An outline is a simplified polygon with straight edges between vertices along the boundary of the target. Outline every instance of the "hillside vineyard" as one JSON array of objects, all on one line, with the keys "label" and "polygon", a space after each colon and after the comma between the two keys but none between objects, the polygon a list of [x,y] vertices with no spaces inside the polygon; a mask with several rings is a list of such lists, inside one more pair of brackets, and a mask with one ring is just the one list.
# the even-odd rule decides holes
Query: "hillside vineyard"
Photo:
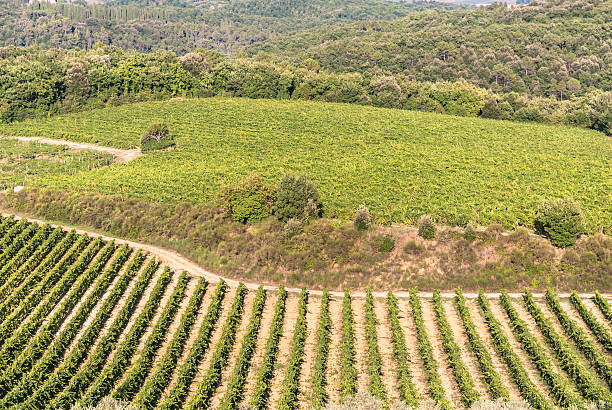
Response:
[{"label": "hillside vineyard", "polygon": [[249,405],[258,408],[319,408],[360,391],[367,391],[388,405],[400,400],[414,406],[431,398],[443,408],[466,408],[480,399],[525,400],[535,408],[548,409],[599,401],[612,403],[612,317],[609,302],[597,292],[589,298],[575,294],[563,299],[551,291],[537,297],[527,292],[517,299],[505,293],[466,298],[459,289],[453,298],[436,292],[430,298],[413,291],[408,294],[340,294],[286,291],[283,287],[271,290],[244,284],[212,283],[184,272],[174,272],[152,255],[114,242],[10,218],[0,219],[0,408],[70,408],[73,404],[93,405],[109,395],[144,408],[179,409],[221,408],[228,409]]}]

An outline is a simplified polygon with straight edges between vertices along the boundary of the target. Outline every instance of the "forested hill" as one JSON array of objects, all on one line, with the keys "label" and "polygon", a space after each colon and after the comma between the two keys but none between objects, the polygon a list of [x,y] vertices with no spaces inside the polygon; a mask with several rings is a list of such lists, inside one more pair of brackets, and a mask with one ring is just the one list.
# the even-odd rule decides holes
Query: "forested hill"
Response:
[{"label": "forested hill", "polygon": [[552,0],[509,9],[500,4],[475,9],[450,11],[432,10],[389,21],[372,21],[318,28],[303,32],[281,36],[266,42],[249,46],[248,51],[253,55],[265,51],[279,59],[289,58],[297,62],[311,57],[326,69],[343,72],[367,72],[399,75],[420,81],[431,81],[465,79],[474,84],[498,92],[518,92],[561,99],[583,94],[594,88],[612,90],[612,3],[595,1],[566,1]]},{"label": "forested hill", "polygon": [[405,16],[412,12],[429,8],[451,6],[430,2],[420,4],[391,2],[383,0],[275,0],[271,1],[257,0],[194,1],[190,0],[112,0],[103,4],[88,4],[84,1],[51,3],[44,1],[2,0],[0,4],[0,46],[24,46],[37,45],[47,48],[55,47],[68,48],[77,47],[87,49],[97,42],[132,50],[149,51],[164,49],[183,54],[196,48],[213,49],[228,53],[236,51],[243,46],[273,38],[278,35],[312,28],[369,19],[384,20]]}]

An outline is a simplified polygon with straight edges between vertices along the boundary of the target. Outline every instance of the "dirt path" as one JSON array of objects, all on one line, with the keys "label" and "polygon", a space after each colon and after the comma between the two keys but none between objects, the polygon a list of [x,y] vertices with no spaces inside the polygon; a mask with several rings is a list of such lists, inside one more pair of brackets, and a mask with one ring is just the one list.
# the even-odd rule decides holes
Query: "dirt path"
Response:
[{"label": "dirt path", "polygon": [[549,390],[540,377],[538,370],[535,367],[533,363],[526,354],[521,345],[514,335],[509,325],[506,313],[497,301],[490,301],[491,310],[494,316],[501,324],[503,330],[513,350],[520,358],[524,368],[528,374],[531,380],[537,387],[543,395],[553,402]]},{"label": "dirt path", "polygon": [[239,326],[236,333],[235,342],[228,358],[227,364],[223,370],[221,381],[211,401],[211,408],[217,408],[226,392],[235,367],[245,334],[251,321],[256,293],[254,292],[248,292],[244,301],[244,308]]},{"label": "dirt path", "polygon": [[465,302],[470,314],[472,321],[477,332],[490,355],[494,368],[501,379],[504,386],[508,391],[511,400],[520,400],[521,398],[520,393],[515,383],[510,379],[507,368],[503,362],[499,358],[493,346],[492,339],[486,323],[476,302],[474,300]]},{"label": "dirt path", "polygon": [[454,303],[450,300],[443,300],[442,304],[445,311],[445,316],[451,328],[454,339],[458,346],[461,353],[461,357],[463,362],[468,369],[474,381],[476,389],[481,395],[484,398],[488,397],[488,390],[483,382],[479,371],[476,357],[470,352],[467,337],[463,323],[455,309]]},{"label": "dirt path", "polygon": [[402,327],[406,342],[406,346],[410,363],[410,373],[416,390],[422,398],[428,398],[428,388],[423,363],[417,348],[418,344],[415,331],[415,325],[410,305],[408,299],[398,299],[398,307],[400,311],[399,320]]},{"label": "dirt path", "polygon": [[278,300],[278,293],[268,292],[268,294],[265,305],[256,344],[255,352],[252,358],[251,363],[244,390],[243,399],[243,403],[247,404],[251,398],[255,385],[258,372],[263,361],[263,357],[274,315],[275,306]]},{"label": "dirt path", "polygon": [[329,403],[338,403],[340,399],[340,379],[341,361],[342,339],[342,299],[331,297],[329,304],[329,308],[331,320],[331,326],[330,337],[331,335],[327,372],[327,391]]},{"label": "dirt path", "polygon": [[97,145],[94,144],[80,143],[64,140],[39,137],[5,136],[1,134],[0,138],[12,139],[24,142],[36,142],[49,145],[61,145],[66,146],[72,149],[83,150],[91,150],[111,154],[115,157],[115,163],[126,163],[144,155],[139,148],[136,148],[128,150],[123,150],[115,148]]},{"label": "dirt path", "polygon": [[278,400],[282,391],[282,385],[286,371],[286,367],[291,351],[291,346],[298,315],[299,295],[287,294],[286,309],[282,334],[279,343],[279,349],[274,374],[270,383],[271,389],[267,405],[271,408],[275,408]]},{"label": "dirt path", "polygon": [[393,355],[393,345],[391,332],[386,303],[386,299],[376,298],[374,301],[374,310],[377,321],[377,328],[378,347],[382,360],[382,379],[388,399],[389,403],[393,403],[399,400],[399,392],[397,382],[397,365]]},{"label": "dirt path", "polygon": [[435,313],[432,304],[429,300],[421,300],[422,313],[424,326],[430,343],[432,347],[433,356],[438,365],[438,373],[440,377],[441,385],[445,392],[445,397],[452,403],[455,408],[463,408],[460,398],[458,387],[453,377],[452,372],[447,360],[446,353],[444,352],[441,339],[435,318]]},{"label": "dirt path", "polygon": [[[223,278],[230,286],[235,287],[242,281],[248,289],[255,291],[259,288],[260,284],[225,278],[209,271],[175,251],[154,245],[112,237],[94,230],[86,229],[69,224],[55,221],[46,221],[25,215],[12,213],[2,210],[2,216],[7,217],[12,216],[18,219],[26,219],[31,222],[42,224],[48,223],[53,227],[61,226],[67,229],[73,229],[80,234],[87,234],[92,237],[99,237],[107,241],[113,239],[116,244],[127,244],[134,248],[146,250],[158,258],[175,272],[188,271],[192,276],[205,277],[209,283],[217,283]],[[365,292],[359,291],[351,293],[352,298],[365,298]],[[409,292],[393,292],[397,298],[409,298]],[[419,298],[432,298],[433,292],[419,292]],[[288,293],[300,294],[303,289],[286,287]],[[371,292],[375,298],[383,298],[387,296],[387,292]],[[500,298],[500,293],[486,293],[487,298],[496,299]],[[464,293],[465,299],[474,299],[479,295],[475,293]],[[579,294],[581,300],[594,297],[592,293]],[[330,295],[343,298],[344,292],[330,291]],[[321,296],[323,291],[317,290],[308,290],[309,294]],[[442,298],[453,298],[455,293],[441,293]],[[523,293],[507,293],[512,298],[521,298]],[[278,286],[264,285],[265,290],[278,290]],[[570,294],[560,293],[558,298],[568,298]],[[545,294],[533,293],[534,298],[542,298]],[[612,300],[612,294],[601,294],[607,299]]]},{"label": "dirt path", "polygon": [[317,343],[317,337],[320,319],[321,303],[321,298],[315,297],[310,297],[308,301],[307,308],[306,322],[307,326],[307,335],[304,350],[304,360],[302,366],[300,377],[299,400],[301,408],[309,408],[312,396],[312,384],[313,368],[315,360]]},{"label": "dirt path", "polygon": [[359,298],[352,298],[351,302],[352,306],[352,311],[354,319],[355,347],[356,360],[355,361],[355,368],[357,372],[357,392],[365,392],[369,390],[370,379],[368,369],[368,347],[366,337],[365,312],[365,299]]}]

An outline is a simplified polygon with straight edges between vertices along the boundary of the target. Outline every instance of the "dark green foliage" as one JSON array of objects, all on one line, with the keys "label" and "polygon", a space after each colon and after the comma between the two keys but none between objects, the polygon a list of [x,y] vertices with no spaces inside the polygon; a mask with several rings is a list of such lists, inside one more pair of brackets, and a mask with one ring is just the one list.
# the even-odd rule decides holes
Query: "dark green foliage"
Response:
[{"label": "dark green foliage", "polygon": [[221,204],[230,214],[235,221],[248,224],[258,221],[265,218],[271,214],[275,199],[275,194],[272,188],[269,187],[259,175],[251,175],[238,183],[230,185],[222,186],[219,191],[219,200]]},{"label": "dark green foliage", "polygon": [[594,302],[600,309],[605,318],[612,324],[612,309],[610,305],[606,299],[597,291],[595,291],[595,295],[593,300]]},{"label": "dark green foliage", "polygon": [[573,245],[576,241],[579,235],[584,232],[585,228],[584,216],[579,204],[571,198],[566,198],[555,200],[544,200],[539,207],[534,222],[536,232],[549,239],[553,245],[564,248]]},{"label": "dark green foliage", "polygon": [[287,174],[281,179],[276,192],[276,199],[274,212],[280,221],[286,221],[292,218],[302,219],[309,217],[320,217],[322,214],[322,205],[319,198],[319,194],[315,185],[307,179],[305,175],[296,176],[292,174]]},{"label": "dark green foliage", "polygon": [[141,140],[141,151],[146,152],[163,149],[175,145],[174,137],[169,132],[168,124],[162,123],[153,123],[147,130]]},{"label": "dark green foliage", "polygon": [[430,215],[424,215],[419,218],[418,223],[418,234],[424,239],[430,240],[435,238],[436,234],[436,227],[435,223],[433,219]]},{"label": "dark green foliage", "polygon": [[395,241],[392,236],[388,234],[380,235],[374,238],[374,245],[377,251],[383,253],[390,253],[395,247]]}]

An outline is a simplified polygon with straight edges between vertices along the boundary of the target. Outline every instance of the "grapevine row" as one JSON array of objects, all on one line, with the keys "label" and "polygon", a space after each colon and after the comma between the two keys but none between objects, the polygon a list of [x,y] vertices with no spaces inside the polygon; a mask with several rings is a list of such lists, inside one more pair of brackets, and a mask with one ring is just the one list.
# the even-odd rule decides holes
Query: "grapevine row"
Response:
[{"label": "grapevine row", "polygon": [[508,368],[510,376],[515,383],[522,397],[533,407],[537,409],[548,410],[553,410],[554,408],[542,394],[534,383],[530,379],[522,364],[520,359],[511,346],[507,337],[504,332],[500,323],[494,316],[492,312],[488,300],[481,291],[477,299],[488,327],[491,335],[496,352],[502,361],[504,361]]},{"label": "grapevine row", "polygon": [[[14,289],[19,285],[26,275],[32,271],[19,269],[27,259],[29,259],[48,238],[51,233],[51,229],[48,224],[43,227],[39,228],[27,243],[21,246],[10,260],[6,262],[0,270],[0,282],[4,283],[2,288],[0,288],[0,300],[4,299],[6,294]],[[58,234],[56,238],[60,237]]]},{"label": "grapevine row", "polygon": [[159,362],[155,371],[145,384],[143,388],[134,400],[134,404],[143,408],[152,408],[156,406],[166,388],[170,382],[171,377],[184,349],[187,339],[194,324],[205,293],[207,289],[207,284],[206,280],[202,278],[198,283],[187,308],[182,317],[179,327],[174,335],[166,352]]},{"label": "grapevine row", "polygon": [[341,364],[340,376],[341,382],[341,398],[344,399],[345,397],[355,395],[357,391],[356,385],[357,377],[357,373],[355,367],[355,343],[354,320],[351,303],[351,297],[349,293],[345,292],[343,300],[342,321],[342,341]]},{"label": "grapevine row", "polygon": [[605,318],[612,324],[612,309],[609,304],[607,300],[603,298],[601,294],[599,292],[595,291],[595,295],[593,300],[594,302],[600,309]]},{"label": "grapevine row", "polygon": [[501,398],[505,400],[509,400],[509,393],[503,385],[499,376],[494,367],[491,356],[479,336],[473,323],[468,309],[465,304],[465,300],[461,291],[457,289],[455,300],[455,306],[464,326],[469,344],[470,350],[477,359],[479,369],[488,388],[491,399],[495,400]]},{"label": "grapevine row", "polygon": [[[0,307],[0,317],[6,317],[8,312],[12,310],[17,306],[29,295],[32,288],[43,281],[44,276],[52,266],[56,264],[63,255],[65,255],[76,239],[76,235],[73,230],[67,235],[63,237],[57,246],[55,243],[56,238],[54,236],[57,232],[64,233],[62,229],[58,228],[47,241],[19,270],[28,274],[27,278],[15,289],[7,289],[7,293],[2,293],[2,301]],[[12,292],[9,296],[8,292]]]},{"label": "grapevine row", "polygon": [[536,305],[532,295],[529,291],[526,291],[523,297],[524,304],[526,308],[533,317],[540,331],[556,356],[560,365],[566,372],[574,382],[579,392],[586,400],[595,402],[601,400],[608,402],[612,402],[612,397],[595,379],[580,362],[578,357],[570,347],[565,339],[556,333],[549,319],[545,317],[541,311]]},{"label": "grapevine row", "polygon": [[329,310],[330,299],[330,295],[328,291],[324,289],[321,301],[321,306],[319,322],[319,326],[317,334],[317,343],[312,382],[313,393],[311,406],[316,409],[324,407],[328,400],[326,389],[327,383],[326,374],[331,338],[331,328],[332,322]]},{"label": "grapevine row", "polygon": [[0,249],[6,249],[13,241],[29,224],[25,220],[21,220],[14,224],[6,231],[4,235],[0,240]]},{"label": "grapevine row", "polygon": [[283,381],[281,395],[276,407],[281,410],[290,409],[296,409],[298,406],[299,382],[302,364],[304,359],[304,349],[305,345],[307,328],[306,317],[307,310],[308,294],[306,290],[302,288],[298,306],[298,314],[291,345],[291,352],[286,369],[285,376]]},{"label": "grapevine row", "polygon": [[366,292],[365,309],[365,333],[368,350],[368,367],[370,379],[369,392],[375,397],[385,403],[387,399],[387,395],[382,380],[382,359],[378,348],[377,325],[378,322],[374,310],[374,301],[371,290],[368,288]]},{"label": "grapevine row", "polygon": [[[131,401],[140,390],[148,376],[154,363],[155,358],[165,338],[169,328],[180,307],[180,304],[184,297],[189,278],[185,275],[181,275],[178,279],[177,283],[172,294],[145,345],[138,359],[129,372],[124,380],[113,395],[114,398],[126,401]],[[170,268],[166,268],[164,274],[168,273]]]},{"label": "grapevine row", "polygon": [[405,336],[399,320],[400,311],[397,303],[397,299],[390,290],[387,296],[387,301],[388,317],[392,334],[393,355],[397,365],[397,370],[396,374],[398,383],[398,387],[401,400],[409,405],[414,407],[418,406],[419,399],[418,394],[412,381],[412,377],[409,366],[410,360],[407,350]]},{"label": "grapevine row", "polygon": [[[17,235],[16,235],[7,247],[0,247],[0,266],[6,266],[7,262],[11,260],[28,242],[39,230],[39,226],[36,224],[29,224]],[[6,275],[5,270],[0,270],[0,274]],[[5,276],[0,276],[0,281],[4,281]]]},{"label": "grapevine row", "polygon": [[[42,384],[26,402],[27,407],[43,408],[63,389],[87,357],[88,353],[102,331],[112,312],[145,259],[140,250],[115,285],[108,296],[103,302],[99,310],[75,346],[61,364]],[[95,285],[94,289],[80,306],[76,314],[70,321],[62,333],[69,335],[64,338],[57,337],[52,350],[57,353],[53,361],[56,366],[63,353],[70,346],[70,342],[74,339],[94,308],[101,300],[105,292],[118,273],[119,269],[109,269],[100,277]],[[117,259],[124,255],[127,261],[132,249],[124,245],[121,249]],[[39,377],[45,373],[41,370],[33,372]],[[51,368],[53,366],[47,365],[43,369]],[[120,267],[126,262],[119,262]]]},{"label": "grapevine row", "polygon": [[228,410],[237,408],[243,397],[243,393],[251,365],[251,361],[256,349],[256,344],[266,300],[266,292],[262,286],[260,286],[255,297],[252,315],[245,335],[240,350],[227,390],[218,408]]},{"label": "grapevine row", "polygon": [[188,395],[190,387],[196,375],[200,363],[203,359],[208,349],[215,326],[222,312],[222,303],[227,290],[227,283],[222,280],[218,285],[210,303],[205,317],[199,331],[197,338],[189,352],[187,357],[182,365],[178,370],[177,379],[169,393],[159,408],[167,409],[181,408]]},{"label": "grapevine row", "polygon": [[251,402],[251,407],[258,409],[263,409],[267,408],[267,404],[270,392],[271,382],[273,375],[278,354],[279,343],[283,330],[283,326],[286,307],[287,292],[283,286],[280,286],[277,302],[275,306],[274,314],[264,352],[263,361],[258,371],[254,392]]},{"label": "grapevine row", "polygon": [[469,371],[461,359],[461,352],[453,337],[452,330],[445,316],[445,312],[441,300],[439,290],[436,290],[433,295],[432,301],[437,324],[441,337],[443,348],[447,355],[449,363],[452,369],[453,376],[459,388],[462,402],[466,407],[470,406],[480,398],[480,394],[477,392],[474,381]]},{"label": "grapevine row", "polygon": [[442,388],[440,379],[437,371],[438,364],[433,356],[433,350],[428,338],[424,325],[423,320],[420,302],[416,290],[410,291],[409,299],[415,324],[418,349],[422,358],[427,380],[429,390],[431,398],[438,403],[444,409],[452,409],[450,402],[444,396],[444,389]]},{"label": "grapevine row", "polygon": [[[85,364],[72,378],[67,386],[57,398],[52,403],[51,407],[58,408],[64,408],[69,407],[79,400],[99,374],[103,369],[110,354],[115,348],[120,336],[127,326],[135,310],[151,280],[157,268],[157,263],[152,260],[144,270],[138,279],[124,305],[111,325],[104,336],[99,341],[93,353],[90,355]],[[137,271],[144,261],[145,256],[139,253],[135,258],[133,263],[128,270]]]},{"label": "grapevine row", "polygon": [[[237,289],[235,297],[228,316],[223,326],[222,333],[220,338],[217,344],[207,371],[203,379],[200,383],[194,396],[187,407],[191,409],[209,408],[211,404],[211,400],[222,379],[222,373],[227,363],[230,354],[235,342],[236,333],[241,320],[244,307],[244,300],[248,291],[244,284],[240,283]],[[260,299],[261,308],[263,308],[263,304]]]},{"label": "grapevine row", "polygon": [[[97,378],[93,382],[91,387],[80,403],[85,406],[95,406],[104,397],[110,393],[118,379],[122,377],[125,371],[128,367],[142,337],[149,326],[161,302],[163,296],[172,278],[172,274],[169,269],[165,269],[162,273],[157,281],[149,299],[127,335],[116,351],[111,362]],[[159,261],[153,260],[146,269],[156,271],[159,266]]]},{"label": "grapevine row", "polygon": [[612,388],[612,367],[608,362],[604,355],[597,349],[594,342],[588,338],[582,328],[571,319],[561,306],[556,295],[549,289],[546,293],[546,302],[550,309],[554,313],[565,332],[574,342],[593,366],[597,372],[603,379],[607,381],[609,388]]},{"label": "grapevine row", "polygon": [[0,240],[2,240],[7,232],[11,229],[11,227],[17,223],[17,222],[14,218],[10,217],[0,217],[2,221],[0,225]]},{"label": "grapevine row", "polygon": [[594,315],[585,307],[576,292],[573,292],[570,297],[570,302],[576,309],[588,327],[602,346],[610,353],[612,353],[612,338],[606,328],[598,322]]}]

